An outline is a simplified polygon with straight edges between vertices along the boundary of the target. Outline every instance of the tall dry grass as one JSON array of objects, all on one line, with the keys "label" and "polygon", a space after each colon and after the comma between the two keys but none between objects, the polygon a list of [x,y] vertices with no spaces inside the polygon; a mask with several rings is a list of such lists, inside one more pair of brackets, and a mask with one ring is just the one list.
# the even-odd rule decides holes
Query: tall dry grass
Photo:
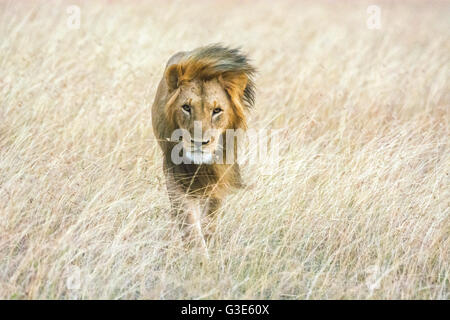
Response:
[{"label": "tall dry grass", "polygon": [[[371,30],[366,27],[368,2],[308,1],[273,2],[265,1],[166,2],[102,1],[1,1],[0,16],[0,298],[114,298],[164,299],[195,298],[247,298],[316,299],[320,298],[449,299],[449,212],[450,2],[441,1],[376,1],[381,10],[381,30]],[[230,195],[219,215],[218,232],[209,248],[211,259],[203,263],[195,251],[185,251],[175,223],[170,219],[159,151],[151,130],[150,107],[167,58],[176,52],[215,42],[244,48],[258,68],[256,106],[249,120],[250,128],[285,128],[288,133],[282,141],[281,163],[268,175],[254,162],[242,168],[249,188]],[[81,8],[80,29],[69,29],[67,7],[75,3]]]}]

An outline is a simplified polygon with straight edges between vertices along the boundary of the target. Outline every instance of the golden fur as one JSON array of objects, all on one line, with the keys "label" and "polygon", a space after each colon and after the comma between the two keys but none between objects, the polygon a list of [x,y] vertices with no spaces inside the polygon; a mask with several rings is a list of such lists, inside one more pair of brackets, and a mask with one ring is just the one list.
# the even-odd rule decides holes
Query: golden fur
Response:
[{"label": "golden fur", "polygon": [[[246,119],[246,111],[254,105],[254,84],[252,78],[255,70],[248,62],[247,58],[236,49],[229,49],[219,45],[211,45],[196,49],[190,52],[181,52],[174,55],[168,62],[165,69],[163,78],[160,82],[152,109],[152,120],[154,133],[163,152],[163,166],[166,178],[167,187],[172,204],[173,211],[183,218],[183,226],[191,226],[196,225],[199,230],[201,212],[208,216],[212,216],[217,210],[223,197],[233,188],[239,188],[242,184],[238,163],[224,164],[173,164],[171,157],[171,152],[176,142],[169,141],[174,130],[183,127],[187,129],[192,127],[191,123],[185,119],[180,107],[181,102],[188,97],[188,101],[202,99],[202,107],[210,97],[202,91],[208,88],[216,95],[212,105],[216,106],[217,100],[224,108],[224,113],[217,122],[216,127],[221,130],[222,135],[226,129],[243,129],[247,128]],[[196,119],[206,124],[211,122],[208,113],[203,114],[200,110]],[[194,212],[197,204],[205,206],[203,210]]]}]

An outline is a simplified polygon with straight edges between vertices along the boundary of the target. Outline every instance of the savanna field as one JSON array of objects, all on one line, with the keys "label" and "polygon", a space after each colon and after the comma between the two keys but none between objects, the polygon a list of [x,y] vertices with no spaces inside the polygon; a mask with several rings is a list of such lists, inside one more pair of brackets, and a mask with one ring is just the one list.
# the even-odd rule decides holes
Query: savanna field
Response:
[{"label": "savanna field", "polygon": [[[450,1],[146,1],[0,1],[0,299],[449,299],[450,245],[449,139],[450,101]],[[256,162],[242,165],[246,187],[228,196],[218,216],[218,231],[209,247],[209,261],[183,245],[177,224],[171,217],[162,168],[162,155],[153,135],[150,109],[167,60],[174,53],[213,43],[242,48],[258,69],[256,103],[248,119],[249,128],[283,129],[285,133],[280,141],[280,162],[269,170]],[[380,29],[369,28],[367,6],[375,4],[380,8]],[[79,26],[76,17],[72,5],[79,6]]]}]

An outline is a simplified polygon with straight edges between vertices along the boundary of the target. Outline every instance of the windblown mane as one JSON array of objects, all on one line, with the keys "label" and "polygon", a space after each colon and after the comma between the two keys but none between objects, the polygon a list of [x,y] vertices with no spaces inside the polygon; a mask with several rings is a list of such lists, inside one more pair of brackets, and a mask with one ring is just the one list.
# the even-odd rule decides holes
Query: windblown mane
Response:
[{"label": "windblown mane", "polygon": [[244,107],[250,108],[254,105],[255,97],[255,86],[253,78],[256,71],[254,67],[250,65],[249,61],[245,55],[241,53],[239,49],[231,49],[218,44],[210,45],[198,48],[190,52],[178,62],[179,74],[182,75],[178,80],[178,85],[183,81],[189,81],[193,79],[204,79],[206,80],[220,76],[225,80],[225,84],[229,87],[233,86],[233,79],[238,79],[243,76],[245,77],[247,82],[243,94]]}]

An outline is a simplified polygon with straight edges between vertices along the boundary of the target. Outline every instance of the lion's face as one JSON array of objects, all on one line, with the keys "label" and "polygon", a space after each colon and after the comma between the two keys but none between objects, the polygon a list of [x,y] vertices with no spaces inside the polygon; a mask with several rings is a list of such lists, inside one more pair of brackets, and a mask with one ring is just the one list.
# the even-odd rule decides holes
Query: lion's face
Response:
[{"label": "lion's face", "polygon": [[222,150],[222,146],[227,143],[222,138],[227,129],[246,129],[246,117],[245,112],[253,102],[253,83],[251,76],[255,69],[248,64],[246,58],[239,54],[237,50],[229,50],[216,46],[210,46],[192,52],[180,60],[169,63],[165,71],[165,79],[167,91],[164,110],[165,118],[169,125],[171,130],[181,129],[188,133],[184,135],[183,142],[184,155],[195,163],[211,163],[216,153],[219,161],[221,156],[227,154],[227,150]]},{"label": "lion's face", "polygon": [[230,99],[225,90],[218,79],[214,79],[206,81],[195,79],[180,85],[178,95],[171,105],[173,119],[177,128],[186,130],[189,134],[184,137],[183,142],[184,153],[186,157],[195,163],[210,163],[216,151],[221,148],[220,137],[226,130],[232,127],[234,115]]}]

